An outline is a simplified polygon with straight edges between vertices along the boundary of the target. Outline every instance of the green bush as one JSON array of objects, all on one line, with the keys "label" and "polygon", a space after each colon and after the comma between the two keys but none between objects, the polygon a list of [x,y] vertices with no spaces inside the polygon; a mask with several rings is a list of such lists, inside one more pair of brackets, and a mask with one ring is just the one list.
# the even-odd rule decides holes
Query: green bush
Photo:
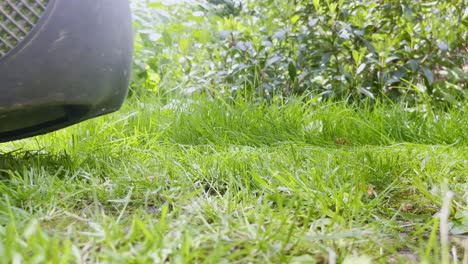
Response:
[{"label": "green bush", "polygon": [[193,90],[200,85],[199,79],[203,77],[199,72],[203,70],[202,64],[208,55],[207,43],[213,42],[213,34],[216,30],[214,20],[219,19],[215,16],[208,18],[202,10],[207,7],[196,1],[191,1],[189,6],[181,5],[166,5],[156,2],[147,2],[134,0],[132,4],[134,20],[135,40],[134,72],[132,81],[131,94],[151,93],[170,94],[178,94]]},{"label": "green bush", "polygon": [[[401,0],[383,1],[357,0],[353,1],[309,0],[248,0],[242,5],[232,2],[230,15],[219,15],[218,9],[208,3],[192,3],[192,8],[152,4],[153,10],[147,11],[149,19],[143,20],[142,15],[136,12],[136,27],[138,27],[135,87],[145,90],[192,93],[200,91],[234,97],[240,95],[258,99],[270,99],[300,94],[352,100],[373,99],[383,99],[402,100],[408,103],[428,100],[454,104],[466,98],[467,68],[468,9],[461,0],[451,1],[405,1]],[[153,17],[160,17],[161,23],[151,23]]]}]

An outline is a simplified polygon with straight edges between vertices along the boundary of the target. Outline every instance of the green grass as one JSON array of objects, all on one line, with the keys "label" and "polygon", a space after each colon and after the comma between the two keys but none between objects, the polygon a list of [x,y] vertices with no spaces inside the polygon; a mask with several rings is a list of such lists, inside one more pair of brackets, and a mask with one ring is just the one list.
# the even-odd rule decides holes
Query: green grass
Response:
[{"label": "green grass", "polygon": [[462,245],[467,236],[451,234],[449,248],[441,244],[438,213],[441,209],[444,195],[450,190],[454,192],[449,223],[452,233],[468,232],[468,152],[466,134],[468,127],[468,115],[459,110],[417,112],[406,110],[401,106],[376,106],[371,110],[338,103],[300,103],[274,104],[269,107],[242,102],[230,103],[219,101],[176,101],[165,103],[149,98],[138,100],[134,98],[128,101],[121,111],[47,135],[0,145],[0,258],[2,262],[53,263],[156,263],[160,262],[181,263],[325,263],[331,261],[350,263],[402,263],[415,262],[438,263],[445,256],[453,257],[452,246],[459,263],[468,252]]}]

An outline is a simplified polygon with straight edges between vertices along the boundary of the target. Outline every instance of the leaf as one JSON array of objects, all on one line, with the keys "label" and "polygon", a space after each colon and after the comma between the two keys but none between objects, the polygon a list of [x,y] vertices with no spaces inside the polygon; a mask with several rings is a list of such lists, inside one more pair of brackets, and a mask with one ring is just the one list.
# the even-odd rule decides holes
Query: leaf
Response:
[{"label": "leaf", "polygon": [[438,42],[437,44],[440,50],[443,51],[448,51],[448,44],[444,41],[440,41],[442,42]]},{"label": "leaf", "polygon": [[299,21],[300,17],[299,15],[294,15],[291,19],[291,23],[294,24],[298,23],[296,22]]},{"label": "leaf", "polygon": [[363,41],[364,44],[371,53],[376,54],[377,54],[375,47],[373,46],[371,42],[368,41],[363,38],[359,38]]},{"label": "leaf", "polygon": [[410,61],[409,59],[409,65],[412,71],[415,72],[416,72],[419,67],[419,61],[411,59]]},{"label": "leaf", "polygon": [[282,60],[282,57],[278,56],[273,56],[273,57],[269,59],[266,63],[265,67],[268,67],[273,64],[277,62]]},{"label": "leaf", "polygon": [[404,4],[402,6],[404,16],[408,19],[410,19],[412,17],[412,13],[413,13],[411,8]]},{"label": "leaf", "polygon": [[226,30],[221,30],[223,31],[220,31],[219,35],[222,40],[226,39],[229,35],[230,32]]},{"label": "leaf", "polygon": [[148,35],[149,40],[156,42],[157,41],[160,39],[161,39],[162,35],[159,33],[155,32]]},{"label": "leaf", "polygon": [[385,63],[389,63],[396,60],[400,59],[400,57],[396,56],[392,56],[388,57],[385,61]]},{"label": "leaf", "polygon": [[160,2],[149,2],[148,1],[147,6],[151,8],[160,9],[164,8],[164,4]]},{"label": "leaf", "polygon": [[262,46],[265,47],[271,47],[273,45],[271,41],[267,40],[263,40],[262,42]]},{"label": "leaf", "polygon": [[313,4],[315,9],[318,10],[322,7],[321,6],[320,0],[312,0]]},{"label": "leaf", "polygon": [[292,81],[296,81],[295,80],[297,76],[297,72],[296,68],[295,63],[291,61],[288,66],[288,70],[290,78]]},{"label": "leaf", "polygon": [[431,70],[425,67],[423,67],[422,70],[425,77],[425,78],[429,84],[429,85],[433,85],[432,84],[434,80],[433,74]]},{"label": "leaf", "polygon": [[375,99],[375,98],[372,92],[367,89],[360,87],[358,90],[360,93],[370,98]]},{"label": "leaf", "polygon": [[286,35],[286,31],[284,30],[279,30],[274,33],[274,37],[278,39],[278,40],[282,40],[284,39]]},{"label": "leaf", "polygon": [[179,43],[180,49],[183,54],[186,54],[188,51],[188,49],[190,45],[190,40],[187,38],[181,38]]},{"label": "leaf", "polygon": [[356,74],[360,74],[365,69],[367,65],[366,63],[361,63],[356,72]]},{"label": "leaf", "polygon": [[454,235],[467,235],[468,233],[468,212],[457,212],[455,215],[455,221],[451,221],[450,224],[450,233]]},{"label": "leaf", "polygon": [[404,67],[402,67],[397,70],[398,71],[393,72],[393,73],[389,79],[385,82],[386,85],[390,85],[394,83],[399,82],[406,74],[407,69]]},{"label": "leaf", "polygon": [[330,60],[331,56],[331,53],[327,52],[328,53],[324,53],[321,58],[320,65],[321,68],[326,68],[327,65]]},{"label": "leaf", "polygon": [[347,40],[349,40],[351,36],[350,32],[347,30],[343,29],[342,32],[341,30],[339,36],[344,39]]},{"label": "leaf", "polygon": [[318,18],[313,18],[315,19],[311,19],[308,24],[310,27],[314,27],[317,23],[319,20]]},{"label": "leaf", "polygon": [[240,41],[236,43],[236,47],[238,50],[245,51],[247,50],[247,47],[243,41]]},{"label": "leaf", "polygon": [[468,234],[468,220],[467,223],[455,224],[454,224],[450,230],[450,233],[454,235],[464,235]]},{"label": "leaf", "polygon": [[364,32],[361,30],[354,30],[352,31],[355,36],[363,37],[364,36]]}]

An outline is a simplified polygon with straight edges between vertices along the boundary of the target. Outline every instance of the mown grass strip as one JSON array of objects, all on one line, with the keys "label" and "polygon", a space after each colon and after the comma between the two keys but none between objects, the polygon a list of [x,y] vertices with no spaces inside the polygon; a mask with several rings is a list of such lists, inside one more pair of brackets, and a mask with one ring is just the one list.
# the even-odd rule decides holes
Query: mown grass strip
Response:
[{"label": "mown grass strip", "polygon": [[[454,191],[449,224],[461,229],[467,210],[466,191],[468,187],[466,142],[461,134],[466,125],[464,113],[449,111],[446,115],[431,113],[426,119],[395,107],[382,106],[366,112],[343,104],[320,104],[306,108],[300,103],[266,106],[218,104],[207,100],[202,103],[178,103],[168,107],[130,102],[123,111],[44,136],[1,145],[0,164],[0,253],[6,260],[21,259],[29,261],[56,260],[124,263],[129,262],[218,262],[225,260],[232,262],[297,262],[309,260],[324,261],[334,257],[339,262],[355,257],[382,262],[439,259],[445,252],[437,239],[439,223],[435,216],[440,210],[446,190]],[[336,138],[343,138],[347,142],[337,142]],[[391,123],[400,121],[401,127]]]}]

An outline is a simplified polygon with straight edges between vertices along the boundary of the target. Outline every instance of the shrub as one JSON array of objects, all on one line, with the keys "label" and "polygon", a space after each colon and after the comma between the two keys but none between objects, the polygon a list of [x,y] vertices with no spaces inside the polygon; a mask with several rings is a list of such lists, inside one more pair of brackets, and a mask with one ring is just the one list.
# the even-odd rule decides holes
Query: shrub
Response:
[{"label": "shrub", "polygon": [[167,12],[164,23],[160,23],[156,26],[150,22],[141,23],[138,13],[136,21],[138,30],[136,69],[137,83],[141,87],[141,80],[166,84],[165,91],[183,91],[190,94],[199,91],[228,96],[248,96],[252,98],[269,100],[275,97],[286,97],[297,94],[355,100],[383,98],[413,102],[430,100],[453,104],[465,99],[467,78],[467,47],[468,8],[464,7],[462,0],[448,1],[407,1],[401,0],[381,1],[359,0],[352,1],[312,0],[250,0],[237,5],[232,2],[230,15],[219,16],[209,4],[199,2],[190,8],[158,5],[158,12]]}]

